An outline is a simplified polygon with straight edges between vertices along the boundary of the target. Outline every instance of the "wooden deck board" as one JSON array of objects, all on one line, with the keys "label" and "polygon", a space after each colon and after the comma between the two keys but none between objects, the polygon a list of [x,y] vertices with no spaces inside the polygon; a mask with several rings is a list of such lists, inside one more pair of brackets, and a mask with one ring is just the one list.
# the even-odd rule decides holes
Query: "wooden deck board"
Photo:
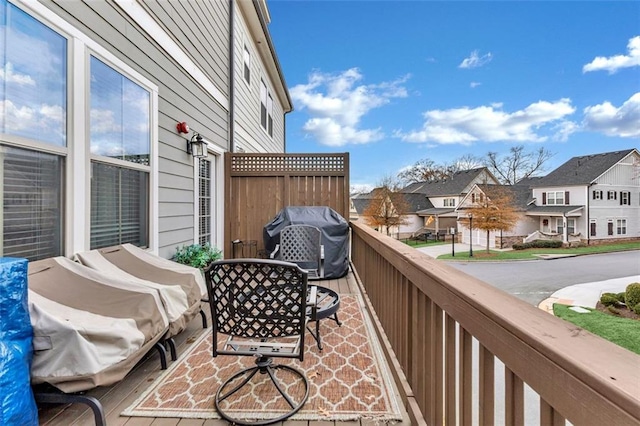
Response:
[{"label": "wooden deck board", "polygon": [[[103,406],[108,426],[225,426],[229,424],[225,421],[219,420],[131,417],[120,416],[121,412],[135,401],[135,400],[161,373],[158,353],[154,350],[137,365],[124,380],[112,386],[99,388],[88,391],[85,395],[97,397]],[[93,413],[83,404],[53,405],[43,407],[39,410],[40,424],[48,426],[89,426],[94,424]],[[186,330],[175,337],[178,353],[182,353],[188,345],[192,343],[195,337],[203,333],[201,319],[198,315],[188,326]],[[351,294],[359,292],[356,281],[351,272],[346,276],[338,279],[319,281],[321,285],[326,286],[342,294]],[[318,421],[288,421],[279,423],[278,426],[359,426],[372,425],[366,421],[353,421],[337,422],[316,420]],[[400,426],[410,426],[408,419],[405,412],[403,415],[407,420],[400,423]],[[205,309],[209,323],[211,325],[209,310]]]}]

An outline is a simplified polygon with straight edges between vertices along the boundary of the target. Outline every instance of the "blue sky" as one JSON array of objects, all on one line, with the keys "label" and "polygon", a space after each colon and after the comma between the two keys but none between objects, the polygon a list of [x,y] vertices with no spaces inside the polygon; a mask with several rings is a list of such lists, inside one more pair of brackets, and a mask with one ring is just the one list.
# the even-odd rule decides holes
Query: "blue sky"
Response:
[{"label": "blue sky", "polygon": [[384,175],[392,175],[423,158],[446,164],[466,154],[483,156],[490,151],[506,154],[511,146],[524,145],[528,151],[544,146],[556,155],[547,163],[547,173],[573,156],[640,147],[640,2],[634,1],[518,1],[310,1],[268,0],[272,23],[269,28],[295,107],[287,116],[287,152],[350,152],[352,186],[377,184]]}]

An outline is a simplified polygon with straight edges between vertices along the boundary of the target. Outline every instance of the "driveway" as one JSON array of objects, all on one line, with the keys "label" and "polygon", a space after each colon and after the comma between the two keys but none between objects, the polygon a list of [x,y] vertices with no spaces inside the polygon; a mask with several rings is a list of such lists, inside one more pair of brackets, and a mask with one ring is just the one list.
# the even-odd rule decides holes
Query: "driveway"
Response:
[{"label": "driveway", "polygon": [[[468,274],[486,282],[535,306],[552,295],[556,291],[571,285],[602,281],[618,278],[630,277],[640,275],[640,250],[613,253],[586,255],[548,260],[510,261],[500,262],[477,262],[469,261],[463,262],[447,261],[448,264]],[[435,258],[440,254],[451,253],[451,245],[430,246],[417,249]],[[456,244],[455,248],[456,252],[468,252],[468,245],[462,244]],[[484,248],[473,246],[474,251]]]}]

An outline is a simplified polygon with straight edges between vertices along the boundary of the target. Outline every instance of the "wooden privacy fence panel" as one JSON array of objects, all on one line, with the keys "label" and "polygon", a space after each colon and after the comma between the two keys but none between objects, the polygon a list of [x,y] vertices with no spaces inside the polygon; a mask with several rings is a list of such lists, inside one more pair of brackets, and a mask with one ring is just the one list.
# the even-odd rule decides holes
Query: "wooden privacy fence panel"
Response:
[{"label": "wooden privacy fence panel", "polygon": [[[419,406],[419,413],[428,425],[565,425],[565,419],[575,425],[640,425],[640,358],[635,354],[551,315],[397,241],[374,231],[363,224],[352,222],[352,261],[377,319],[404,375],[397,378],[401,389],[405,379],[409,386],[404,397],[408,406]],[[530,389],[524,393],[525,383]]]},{"label": "wooden privacy fence panel", "polygon": [[248,153],[225,153],[225,241],[224,245],[225,257],[229,258],[233,256],[231,241],[235,240],[248,241],[253,240],[257,242],[257,251],[264,249],[263,236],[263,227],[285,206],[328,206],[348,220],[349,216],[349,154],[270,154]]}]

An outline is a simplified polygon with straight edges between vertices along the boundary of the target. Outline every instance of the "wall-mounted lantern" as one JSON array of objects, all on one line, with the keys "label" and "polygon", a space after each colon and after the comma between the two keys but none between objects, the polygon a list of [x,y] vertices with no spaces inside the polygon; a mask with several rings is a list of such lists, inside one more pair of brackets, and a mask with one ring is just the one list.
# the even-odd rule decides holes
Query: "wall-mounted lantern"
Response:
[{"label": "wall-mounted lantern", "polygon": [[207,144],[199,133],[194,132],[192,139],[187,141],[187,153],[191,154],[194,158],[203,158],[207,157],[208,153]]}]

